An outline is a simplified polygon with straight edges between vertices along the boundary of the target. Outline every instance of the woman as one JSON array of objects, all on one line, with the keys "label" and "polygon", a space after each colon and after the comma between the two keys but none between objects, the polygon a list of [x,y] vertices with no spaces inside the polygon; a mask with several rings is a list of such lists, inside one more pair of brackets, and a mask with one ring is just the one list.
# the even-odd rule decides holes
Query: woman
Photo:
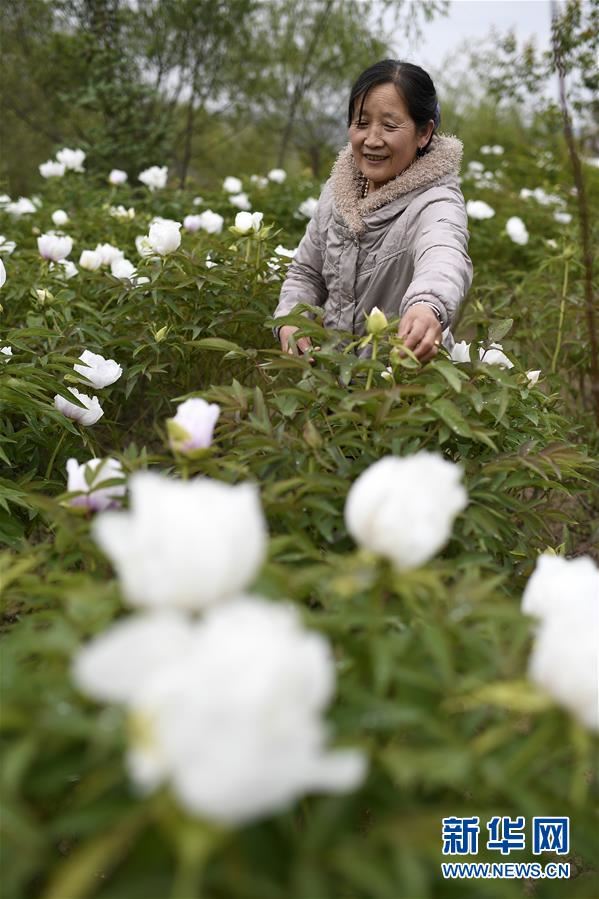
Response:
[{"label": "woman", "polygon": [[[399,335],[422,363],[433,358],[442,342],[449,350],[454,343],[450,328],[473,277],[468,248],[467,216],[458,178],[463,146],[458,139],[435,134],[441,117],[435,89],[427,72],[415,65],[395,60],[383,60],[364,71],[355,82],[349,100],[349,145],[340,153],[322,193],[316,211],[299,246],[284,283],[274,317],[288,315],[298,303],[324,307],[324,327],[361,334],[365,331],[365,318],[376,305],[390,318],[401,316]],[[298,328],[285,325],[278,332],[283,351],[293,351],[292,335]],[[310,352],[310,339],[302,336],[295,343],[300,353]]]}]

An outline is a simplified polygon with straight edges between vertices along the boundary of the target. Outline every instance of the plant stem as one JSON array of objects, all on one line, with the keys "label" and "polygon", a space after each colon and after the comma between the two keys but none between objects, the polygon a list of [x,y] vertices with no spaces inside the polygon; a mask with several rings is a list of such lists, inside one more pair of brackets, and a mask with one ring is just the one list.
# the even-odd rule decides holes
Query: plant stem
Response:
[{"label": "plant stem", "polygon": [[[372,346],[372,354],[371,358],[372,362],[375,362],[377,358],[377,343],[378,345],[377,337],[373,335]],[[371,387],[374,368],[369,368],[366,385],[366,389],[369,390]]]},{"label": "plant stem", "polygon": [[52,469],[58,453],[64,441],[66,435],[66,431],[63,431],[58,441],[57,442],[47,467],[45,475],[45,479],[49,480]]},{"label": "plant stem", "polygon": [[560,303],[560,308],[558,328],[556,345],[552,359],[551,368],[551,372],[555,373],[557,365],[557,361],[561,347],[563,332],[563,327],[565,315],[566,293],[567,293],[569,269],[569,260],[565,259],[564,276],[562,290],[562,295]]}]

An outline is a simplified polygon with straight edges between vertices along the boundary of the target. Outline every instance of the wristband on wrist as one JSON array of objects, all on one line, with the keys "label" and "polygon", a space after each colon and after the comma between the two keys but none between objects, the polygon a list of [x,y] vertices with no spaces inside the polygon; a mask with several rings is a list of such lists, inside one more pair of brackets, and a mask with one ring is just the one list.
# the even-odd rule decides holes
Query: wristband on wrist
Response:
[{"label": "wristband on wrist", "polygon": [[439,307],[435,304],[426,300],[421,300],[411,304],[414,305],[425,304],[433,311],[441,325],[444,326],[444,321],[442,313]]}]

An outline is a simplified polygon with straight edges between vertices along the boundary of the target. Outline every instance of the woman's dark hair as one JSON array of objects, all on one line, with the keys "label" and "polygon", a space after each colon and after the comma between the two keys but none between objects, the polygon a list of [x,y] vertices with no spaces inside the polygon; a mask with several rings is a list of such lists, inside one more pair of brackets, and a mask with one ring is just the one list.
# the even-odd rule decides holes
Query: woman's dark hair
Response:
[{"label": "woman's dark hair", "polygon": [[418,130],[423,130],[432,118],[435,132],[440,124],[440,109],[435,88],[432,80],[426,71],[417,65],[399,60],[385,59],[371,66],[360,74],[351,89],[348,107],[348,127],[352,124],[356,100],[361,96],[360,115],[368,92],[375,86],[392,83],[405,103],[408,111]]}]

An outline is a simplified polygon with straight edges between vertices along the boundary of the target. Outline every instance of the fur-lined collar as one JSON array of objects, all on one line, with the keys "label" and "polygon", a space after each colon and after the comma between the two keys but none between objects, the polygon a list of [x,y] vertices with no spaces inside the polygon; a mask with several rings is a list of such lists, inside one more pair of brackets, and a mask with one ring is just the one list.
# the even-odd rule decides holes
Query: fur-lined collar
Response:
[{"label": "fur-lined collar", "polygon": [[377,190],[369,193],[365,198],[361,197],[363,179],[354,161],[350,143],[340,153],[334,165],[331,176],[335,203],[338,211],[351,231],[358,235],[365,230],[364,217],[385,205],[413,191],[427,186],[445,176],[459,173],[462,158],[463,146],[461,141],[455,137],[436,135],[431,142],[429,149],[425,155],[416,158],[410,166],[396,177]]}]

